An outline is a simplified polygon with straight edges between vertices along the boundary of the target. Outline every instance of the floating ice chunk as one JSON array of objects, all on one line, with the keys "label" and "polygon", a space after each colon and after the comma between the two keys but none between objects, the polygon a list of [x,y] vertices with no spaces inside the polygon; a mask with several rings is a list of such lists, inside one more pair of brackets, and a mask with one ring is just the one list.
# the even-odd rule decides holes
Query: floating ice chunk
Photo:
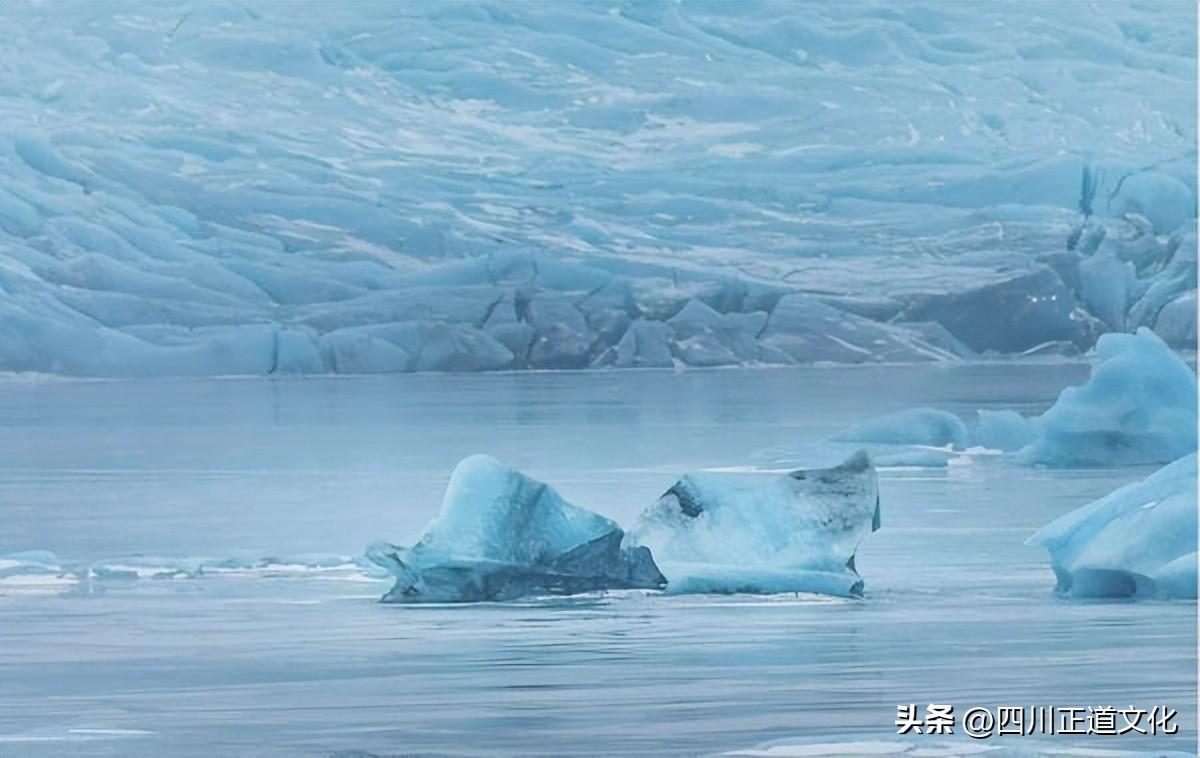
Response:
[{"label": "floating ice chunk", "polygon": [[1123,487],[1044,526],[1026,541],[1047,548],[1057,580],[1057,591],[1077,597],[1145,597],[1160,596],[1196,598],[1197,592],[1197,532],[1196,453],[1192,453],[1162,468],[1146,479]]},{"label": "floating ice chunk", "polygon": [[62,571],[58,558],[52,552],[40,550],[32,550],[0,555],[0,578],[22,575],[56,575]]},{"label": "floating ice chunk", "polygon": [[872,459],[879,468],[944,468],[948,466],[950,461],[955,455],[949,445],[945,448],[922,446],[918,446],[872,453]]},{"label": "floating ice chunk", "polygon": [[569,594],[606,589],[659,588],[666,584],[647,548],[622,548],[623,531],[611,520],[568,503],[553,488],[505,466],[490,456],[476,455],[462,460],[453,472],[438,516],[429,524],[420,540],[411,549],[379,543],[369,548],[367,557],[396,576],[395,586],[383,597],[384,602],[409,603],[499,601],[530,595]]},{"label": "floating ice chunk", "polygon": [[55,594],[69,590],[77,585],[78,578],[60,564],[59,560],[54,554],[47,551],[35,550],[4,554],[0,554],[0,596],[16,593]]},{"label": "floating ice chunk", "polygon": [[1143,327],[1134,334],[1110,334],[1102,336],[1096,347],[1098,361],[1086,385],[1064,389],[1053,406],[1036,421],[1037,437],[1018,454],[1024,461],[1059,466],[1147,463],[1171,461],[1196,450],[1197,392],[1196,375],[1159,337]]},{"label": "floating ice chunk", "polygon": [[996,411],[980,410],[978,414],[979,418],[973,437],[974,444],[987,448],[1007,452],[1017,451],[1029,444],[1037,435],[1036,420],[1025,417],[1015,411],[1007,410]]},{"label": "floating ice chunk", "polygon": [[834,436],[834,440],[842,441],[929,445],[938,447],[949,445],[956,449],[966,449],[968,442],[968,435],[964,424],[958,417],[948,412],[926,407],[900,410],[857,424]]},{"label": "floating ice chunk", "polygon": [[877,476],[868,456],[862,451],[834,469],[798,470],[785,475],[723,472],[697,472],[685,475],[640,516],[636,525],[625,538],[626,548],[649,547],[668,580],[668,593],[736,593],[810,592],[842,596],[862,595],[863,583],[854,565],[855,551],[863,538],[880,527]]},{"label": "floating ice chunk", "polygon": [[82,573],[91,580],[99,582],[125,582],[142,580],[197,579],[208,576],[288,576],[321,573],[329,575],[369,576],[369,569],[377,568],[361,559],[334,554],[309,553],[305,554],[272,556],[259,558],[241,557],[177,557],[133,556],[103,560],[91,564]]}]

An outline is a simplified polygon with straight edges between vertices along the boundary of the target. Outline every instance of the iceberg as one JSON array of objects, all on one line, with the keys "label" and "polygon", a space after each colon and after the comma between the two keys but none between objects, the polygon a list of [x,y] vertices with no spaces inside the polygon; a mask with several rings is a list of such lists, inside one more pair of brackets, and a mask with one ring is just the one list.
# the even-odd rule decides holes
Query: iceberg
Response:
[{"label": "iceberg", "polygon": [[1012,410],[978,410],[978,421],[973,433],[974,444],[984,448],[1006,452],[1015,452],[1030,444],[1037,435],[1037,427],[1036,420],[1024,416]]},{"label": "iceberg", "polygon": [[1120,488],[1106,496],[1058,518],[1034,533],[1026,542],[1047,548],[1057,580],[1057,592],[1075,597],[1197,597],[1197,460],[1194,452],[1166,466],[1144,480]]},{"label": "iceberg", "polygon": [[947,446],[961,450],[968,446],[968,432],[962,421],[953,414],[929,407],[920,407],[900,410],[859,423],[835,435],[832,439],[839,441],[921,445],[938,447]]},{"label": "iceberg", "polygon": [[682,477],[642,514],[624,540],[626,549],[649,548],[668,580],[667,593],[754,593],[807,592],[849,597],[861,596],[864,584],[855,567],[855,553],[862,539],[880,527],[877,475],[866,453],[859,452],[837,467],[817,470],[796,470],[784,475],[734,472],[693,472]]},{"label": "iceberg", "polygon": [[1096,347],[1097,362],[1086,385],[1065,389],[1051,408],[1034,421],[1035,437],[1017,453],[1024,462],[1058,466],[1165,463],[1197,450],[1197,376],[1152,330],[1142,327],[1134,334],[1108,334],[1101,337]]},{"label": "iceberg", "polygon": [[509,600],[532,595],[561,595],[611,589],[660,589],[667,583],[646,547],[623,547],[624,530],[609,519],[568,503],[551,487],[510,468],[487,455],[474,455],[461,461],[452,474],[440,511],[411,549],[380,542],[368,548],[367,557],[396,577],[394,587],[382,598],[385,603],[447,603]]},{"label": "iceberg", "polygon": [[[1197,392],[1196,374],[1156,333],[1142,326],[1135,334],[1113,333],[1101,336],[1096,347],[1096,363],[1085,385],[1064,389],[1052,407],[1039,417],[1027,417],[1011,410],[978,410],[978,421],[970,432],[957,416],[937,409],[921,407],[904,409],[859,423],[831,437],[835,440],[963,451],[971,445],[1015,454],[1021,462],[1057,467],[1166,463],[1196,450]],[[881,465],[907,465],[910,451],[881,449],[876,459]],[[914,457],[936,465],[939,458],[920,452]]]}]

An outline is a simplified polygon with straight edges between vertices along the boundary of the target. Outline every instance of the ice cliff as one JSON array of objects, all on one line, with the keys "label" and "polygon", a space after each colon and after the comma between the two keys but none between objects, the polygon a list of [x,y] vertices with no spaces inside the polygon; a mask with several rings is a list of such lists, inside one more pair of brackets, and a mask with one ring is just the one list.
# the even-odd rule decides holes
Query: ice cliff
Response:
[{"label": "ice cliff", "polygon": [[1049,551],[1059,592],[1076,597],[1197,597],[1197,458],[1194,452],[1162,468],[1143,481],[1128,485],[1098,500],[1052,521],[1029,538],[1028,543],[1043,546]]},{"label": "ice cliff", "polygon": [[0,370],[96,376],[350,372],[949,360],[982,352],[1019,353],[1087,349],[1100,332],[1151,327],[1173,346],[1195,340],[1195,6],[1190,3],[1012,3],[909,5],[890,3],[331,3],[294,8],[262,1],[56,4],[16,1],[0,4],[5,40],[0,63]]}]

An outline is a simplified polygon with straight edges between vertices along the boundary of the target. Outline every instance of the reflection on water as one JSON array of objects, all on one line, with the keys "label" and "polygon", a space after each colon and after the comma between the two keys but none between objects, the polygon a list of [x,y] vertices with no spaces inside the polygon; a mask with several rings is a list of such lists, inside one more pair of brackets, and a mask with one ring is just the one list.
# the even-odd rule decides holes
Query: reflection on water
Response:
[{"label": "reflection on water", "polygon": [[[883,530],[869,537],[857,555],[868,593],[860,602],[811,597],[665,597],[640,592],[467,607],[394,607],[373,602],[389,584],[354,571],[265,571],[94,583],[91,593],[0,593],[0,755],[319,755],[342,751],[513,754],[698,754],[746,749],[776,740],[795,745],[874,741],[896,748],[896,704],[1115,706],[1176,707],[1181,732],[1168,738],[1093,737],[1100,748],[1196,750],[1195,605],[1190,603],[1077,603],[1055,599],[1044,554],[1021,543],[1034,527],[1145,473],[1147,469],[1052,471],[1015,467],[993,456],[944,469],[882,471]],[[131,556],[266,556],[316,551],[355,554],[370,540],[413,535],[435,510],[449,470],[466,453],[489,452],[557,485],[570,499],[626,522],[687,468],[748,465],[763,449],[786,448],[821,466],[847,451],[818,441],[852,421],[908,405],[929,404],[968,416],[977,407],[1039,410],[1087,370],[1075,365],[518,375],[140,383],[0,384],[0,550],[53,549],[65,564]]]}]

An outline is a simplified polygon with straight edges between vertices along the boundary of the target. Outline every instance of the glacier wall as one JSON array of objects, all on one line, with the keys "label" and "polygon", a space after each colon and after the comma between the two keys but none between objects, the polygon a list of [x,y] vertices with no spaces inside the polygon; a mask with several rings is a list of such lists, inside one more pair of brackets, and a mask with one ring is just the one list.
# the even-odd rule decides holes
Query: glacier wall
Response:
[{"label": "glacier wall", "polygon": [[95,376],[301,373],[943,360],[988,353],[1086,350],[1101,332],[1151,327],[1176,347],[1195,341],[1195,6],[1190,3],[569,3],[355,3],[294,6],[260,2],[55,3],[0,3],[6,39],[0,57],[0,370]]}]

